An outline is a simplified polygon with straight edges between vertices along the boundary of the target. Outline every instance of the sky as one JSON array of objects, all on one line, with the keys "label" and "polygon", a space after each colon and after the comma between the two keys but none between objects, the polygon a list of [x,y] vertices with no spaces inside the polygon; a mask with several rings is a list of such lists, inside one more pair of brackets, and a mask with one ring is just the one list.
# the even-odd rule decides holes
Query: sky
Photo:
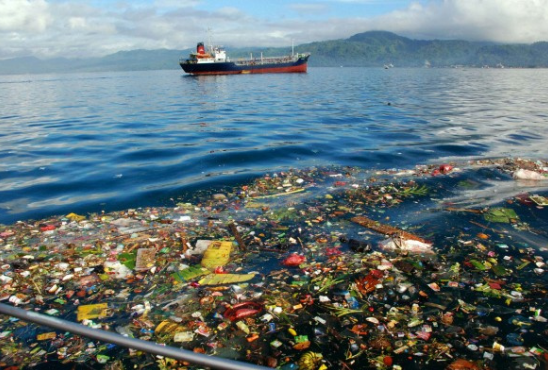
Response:
[{"label": "sky", "polygon": [[442,39],[456,39],[505,43],[530,43],[548,40],[548,0],[148,0],[0,0],[0,60],[17,57],[34,56],[41,58],[67,57],[72,58],[98,57],[124,50],[165,48],[179,50],[195,47],[197,42],[209,40],[226,48],[259,46],[286,47],[313,42],[347,38],[355,34],[372,30],[390,31],[402,36],[420,40]]}]

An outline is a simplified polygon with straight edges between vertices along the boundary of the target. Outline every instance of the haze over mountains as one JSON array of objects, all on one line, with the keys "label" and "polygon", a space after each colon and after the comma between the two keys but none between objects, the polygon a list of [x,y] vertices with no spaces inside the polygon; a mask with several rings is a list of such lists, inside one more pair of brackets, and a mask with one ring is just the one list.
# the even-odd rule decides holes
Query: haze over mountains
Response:
[{"label": "haze over mountains", "polygon": [[[313,53],[308,66],[315,67],[380,67],[391,64],[397,67],[422,67],[426,65],[433,67],[466,66],[482,67],[486,66],[493,67],[500,66],[522,68],[548,68],[548,42],[539,42],[532,44],[502,44],[471,42],[460,40],[414,40],[384,31],[370,31],[357,34],[347,39],[316,42],[295,46],[295,52],[308,52]],[[160,50],[142,50],[122,51],[99,58],[76,59],[60,58],[43,60],[33,57],[18,58],[0,61],[0,74],[62,73],[67,72],[120,71],[179,69],[178,61],[182,57],[187,57],[192,50]],[[227,53],[231,58],[248,57],[251,52],[256,56],[262,52],[264,56],[283,55],[291,53],[291,48],[227,48]]]}]

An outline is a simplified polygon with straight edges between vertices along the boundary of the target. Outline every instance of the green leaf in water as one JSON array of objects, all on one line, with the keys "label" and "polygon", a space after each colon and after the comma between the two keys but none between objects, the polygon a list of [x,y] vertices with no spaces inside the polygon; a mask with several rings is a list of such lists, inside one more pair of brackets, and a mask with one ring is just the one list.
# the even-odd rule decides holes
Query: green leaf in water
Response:
[{"label": "green leaf in water", "polygon": [[128,268],[132,270],[135,268],[136,262],[136,253],[122,253],[118,255],[118,260],[124,265]]},{"label": "green leaf in water", "polygon": [[493,208],[484,214],[484,218],[488,221],[493,222],[504,223],[508,223],[519,220],[519,218],[513,209],[505,208]]},{"label": "green leaf in water", "polygon": [[424,196],[428,194],[429,192],[429,188],[425,185],[418,186],[418,185],[410,188],[406,188],[403,192],[404,195],[409,196]]}]

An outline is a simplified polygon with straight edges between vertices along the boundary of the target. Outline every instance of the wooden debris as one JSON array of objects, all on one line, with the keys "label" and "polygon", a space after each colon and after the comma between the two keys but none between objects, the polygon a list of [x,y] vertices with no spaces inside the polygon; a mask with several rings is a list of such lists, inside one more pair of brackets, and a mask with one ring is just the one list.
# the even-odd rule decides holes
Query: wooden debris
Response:
[{"label": "wooden debris", "polygon": [[387,225],[382,224],[377,221],[375,221],[364,216],[360,216],[356,217],[352,217],[351,221],[360,225],[361,226],[368,228],[372,230],[386,235],[405,238],[422,242],[427,243],[425,240],[413,234],[409,233],[397,228]]},{"label": "wooden debris", "polygon": [[240,250],[245,251],[247,250],[247,248],[237,229],[236,225],[232,222],[228,224],[228,226],[231,232],[235,238],[238,243]]}]

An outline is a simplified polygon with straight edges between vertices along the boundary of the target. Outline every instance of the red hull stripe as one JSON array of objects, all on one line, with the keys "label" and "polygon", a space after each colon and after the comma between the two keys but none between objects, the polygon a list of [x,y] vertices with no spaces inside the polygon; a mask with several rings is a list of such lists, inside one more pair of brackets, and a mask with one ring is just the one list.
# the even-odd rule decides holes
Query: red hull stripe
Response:
[{"label": "red hull stripe", "polygon": [[302,63],[304,64],[293,66],[283,67],[275,68],[277,67],[269,68],[251,68],[247,70],[225,71],[210,71],[190,72],[191,74],[196,75],[218,75],[241,74],[250,74],[273,73],[303,73],[307,72],[307,63]]}]

